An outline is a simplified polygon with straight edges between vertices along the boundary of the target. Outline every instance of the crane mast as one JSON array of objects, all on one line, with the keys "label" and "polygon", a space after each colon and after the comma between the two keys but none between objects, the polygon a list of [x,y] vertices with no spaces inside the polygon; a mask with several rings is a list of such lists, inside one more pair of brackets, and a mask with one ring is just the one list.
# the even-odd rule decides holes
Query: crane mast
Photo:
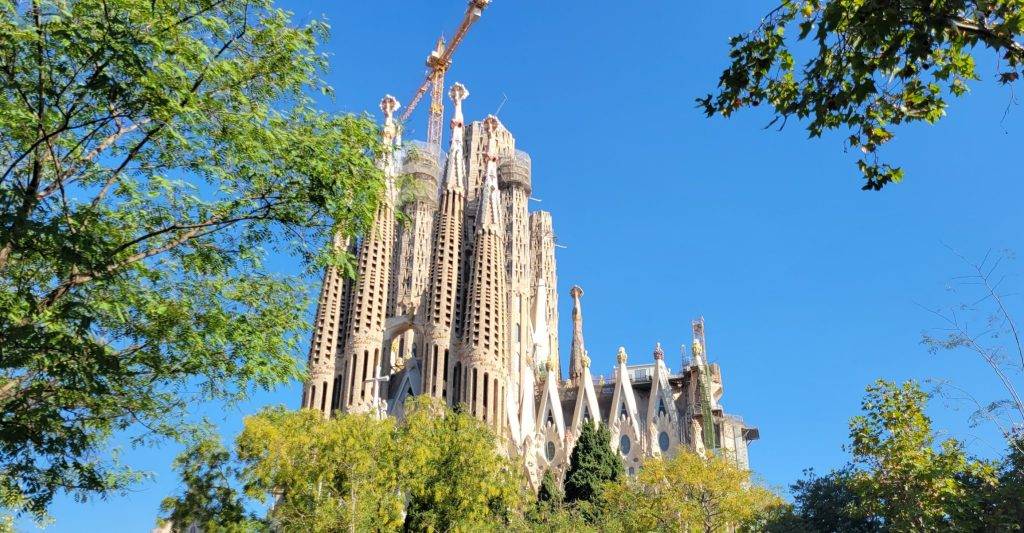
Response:
[{"label": "crane mast", "polygon": [[427,143],[436,156],[440,157],[444,112],[443,95],[445,74],[451,64],[451,58],[471,26],[480,18],[484,9],[489,5],[491,0],[470,0],[466,11],[450,42],[446,44],[443,37],[438,39],[434,49],[426,60],[427,71],[424,81],[417,90],[404,112],[400,117],[400,122],[405,123],[417,106],[429,87],[431,91],[431,102],[429,114]]}]

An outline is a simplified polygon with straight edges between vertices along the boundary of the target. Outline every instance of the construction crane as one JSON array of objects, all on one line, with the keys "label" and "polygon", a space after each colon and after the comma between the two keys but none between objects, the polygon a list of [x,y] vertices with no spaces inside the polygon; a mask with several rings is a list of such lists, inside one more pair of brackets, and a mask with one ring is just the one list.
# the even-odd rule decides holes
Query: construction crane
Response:
[{"label": "construction crane", "polygon": [[439,38],[434,49],[429,55],[426,62],[427,69],[425,79],[400,117],[402,123],[406,122],[429,87],[431,91],[431,101],[429,118],[427,143],[434,152],[436,156],[440,157],[441,149],[442,126],[444,109],[443,100],[444,80],[445,74],[451,64],[451,58],[471,26],[480,18],[484,9],[490,4],[491,0],[469,0],[467,9],[450,42],[446,44],[443,37]]}]

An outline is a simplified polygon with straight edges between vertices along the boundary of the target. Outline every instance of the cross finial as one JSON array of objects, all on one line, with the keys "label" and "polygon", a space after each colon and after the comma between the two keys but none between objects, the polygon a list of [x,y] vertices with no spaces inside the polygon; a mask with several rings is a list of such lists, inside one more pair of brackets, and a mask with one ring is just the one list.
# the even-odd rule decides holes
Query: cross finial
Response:
[{"label": "cross finial", "polygon": [[382,134],[384,138],[385,144],[389,144],[398,136],[397,126],[394,119],[394,113],[401,107],[399,102],[393,95],[385,95],[380,102],[380,108],[385,116],[384,126]]},{"label": "cross finial", "polygon": [[497,147],[497,137],[496,135],[497,129],[500,123],[496,116],[493,115],[489,115],[484,121],[484,128],[488,135],[488,140],[486,156],[490,160],[496,162],[498,158]]},{"label": "cross finial", "polygon": [[660,342],[658,342],[655,347],[653,355],[654,355],[655,360],[663,360],[664,358],[664,353],[661,347]]},{"label": "cross finial", "polygon": [[452,127],[462,126],[464,122],[463,123],[462,101],[467,98],[470,94],[468,90],[463,84],[456,82],[452,86],[449,92],[449,95],[454,104],[454,110],[451,122]]}]

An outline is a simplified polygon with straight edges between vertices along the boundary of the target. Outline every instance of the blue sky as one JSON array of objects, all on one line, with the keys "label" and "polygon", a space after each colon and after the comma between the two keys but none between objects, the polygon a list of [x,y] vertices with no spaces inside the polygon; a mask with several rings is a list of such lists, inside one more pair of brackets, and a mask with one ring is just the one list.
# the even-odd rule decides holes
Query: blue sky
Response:
[{"label": "blue sky", "polygon": [[[965,269],[942,243],[978,259],[990,249],[1024,250],[1020,157],[1022,108],[1011,101],[1011,92],[990,82],[995,59],[980,50],[978,63],[985,77],[937,126],[901,129],[884,154],[906,166],[906,181],[878,193],[861,192],[853,153],[844,153],[839,134],[814,141],[793,121],[784,132],[762,129],[771,117],[762,109],[745,111],[731,119],[706,119],[693,100],[713,89],[726,60],[728,36],[749,29],[774,5],[770,2],[627,2],[496,0],[459,49],[447,82],[462,81],[473,93],[465,105],[468,120],[481,119],[501,106],[500,118],[533,159],[534,208],[552,211],[559,243],[558,264],[563,360],[571,337],[569,286],[582,285],[586,336],[595,374],[610,374],[617,346],[626,346],[632,362],[649,361],[655,342],[663,343],[671,368],[679,368],[678,345],[689,340],[690,319],[705,316],[710,357],[721,364],[725,383],[724,406],[760,428],[762,439],[751,446],[751,465],[770,485],[785,486],[809,466],[823,471],[846,462],[847,420],[857,413],[864,387],[876,379],[949,379],[985,399],[996,386],[981,362],[964,354],[929,355],[920,342],[921,332],[941,324],[923,308],[955,303],[961,298],[947,290],[947,280]],[[322,49],[332,56],[328,78],[338,95],[324,106],[338,112],[376,111],[380,96],[390,92],[405,104],[421,79],[425,57],[440,32],[450,35],[464,8],[463,0],[425,0],[394,2],[303,2],[283,1],[300,22],[325,16],[334,29]],[[55,503],[53,531],[149,531],[160,499],[177,488],[168,466],[178,448],[168,445],[154,449],[127,451],[124,458],[156,475],[127,496],[82,504],[64,498]],[[1003,447],[992,428],[968,428],[968,413],[936,401],[931,410],[940,432],[967,440],[972,452],[989,456]],[[300,387],[296,384],[229,411],[206,405],[230,440],[239,429],[241,417],[273,402],[297,407]],[[425,137],[424,104],[407,129],[406,139]],[[276,258],[282,273],[295,268],[287,258]],[[1021,273],[1020,263],[1009,263],[1006,273]]]}]

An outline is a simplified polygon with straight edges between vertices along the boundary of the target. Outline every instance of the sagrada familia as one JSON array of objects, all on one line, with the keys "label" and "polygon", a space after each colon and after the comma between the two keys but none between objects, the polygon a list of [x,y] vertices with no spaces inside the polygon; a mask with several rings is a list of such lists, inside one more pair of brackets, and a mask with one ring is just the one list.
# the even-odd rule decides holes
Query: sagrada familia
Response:
[{"label": "sagrada familia", "polygon": [[[654,349],[652,362],[631,366],[624,348],[619,348],[611,379],[594,379],[584,341],[580,286],[571,287],[573,332],[566,376],[560,367],[555,245],[551,213],[527,210],[532,187],[530,156],[515,148],[515,139],[494,115],[465,126],[461,105],[469,92],[457,83],[449,91],[454,104],[449,151],[442,165],[438,153],[403,145],[394,114],[400,104],[390,95],[382,99],[384,152],[379,162],[388,183],[370,232],[358,239],[334,243],[349,248],[357,257],[357,276],[352,280],[331,267],[326,271],[319,299],[308,361],[310,380],[303,388],[301,406],[325,413],[366,412],[401,418],[405,402],[410,396],[427,395],[462,408],[494,429],[509,453],[522,459],[534,486],[548,469],[561,478],[582,425],[592,421],[606,424],[630,474],[635,474],[644,458],[672,453],[681,448],[725,455],[747,469],[747,443],[758,438],[758,430],[724,412],[719,401],[723,392],[721,370],[706,356],[703,319],[693,321],[693,345],[676,373],[670,369],[659,344]],[[395,180],[400,176],[410,177],[401,195]]]}]

